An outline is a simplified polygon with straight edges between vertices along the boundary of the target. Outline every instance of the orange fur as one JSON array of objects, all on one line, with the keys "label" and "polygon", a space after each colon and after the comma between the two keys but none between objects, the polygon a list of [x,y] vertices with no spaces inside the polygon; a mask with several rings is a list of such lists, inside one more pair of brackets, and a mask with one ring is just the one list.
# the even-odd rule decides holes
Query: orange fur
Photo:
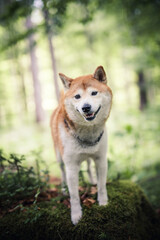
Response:
[{"label": "orange fur", "polygon": [[100,92],[110,91],[111,95],[112,94],[111,90],[105,83],[101,83],[92,76],[94,75],[88,75],[84,76],[78,77],[74,79],[72,79],[71,83],[70,90],[67,92],[66,97],[72,97],[78,88],[81,88],[85,90],[86,88],[91,86],[95,88]]}]

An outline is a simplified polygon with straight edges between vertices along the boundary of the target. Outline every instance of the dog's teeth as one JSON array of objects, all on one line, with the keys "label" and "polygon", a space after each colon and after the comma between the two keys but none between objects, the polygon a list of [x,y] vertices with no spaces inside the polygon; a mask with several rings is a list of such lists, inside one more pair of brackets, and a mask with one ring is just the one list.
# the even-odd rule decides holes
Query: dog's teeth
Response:
[{"label": "dog's teeth", "polygon": [[90,114],[85,115],[88,117],[90,117],[94,116],[94,113]]}]

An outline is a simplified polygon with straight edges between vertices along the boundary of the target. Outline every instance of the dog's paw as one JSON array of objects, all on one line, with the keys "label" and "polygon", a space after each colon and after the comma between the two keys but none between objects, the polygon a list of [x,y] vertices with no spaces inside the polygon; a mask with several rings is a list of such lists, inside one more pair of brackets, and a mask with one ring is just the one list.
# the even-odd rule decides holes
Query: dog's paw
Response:
[{"label": "dog's paw", "polygon": [[105,201],[99,201],[99,205],[102,206],[103,206],[108,204],[108,200],[103,200]]},{"label": "dog's paw", "polygon": [[105,197],[99,198],[99,205],[102,206],[109,204],[108,203],[108,197],[106,195]]},{"label": "dog's paw", "polygon": [[72,222],[75,226],[77,224],[82,217],[82,213],[81,209],[79,210],[77,212],[77,210],[74,212],[72,212],[71,217]]}]

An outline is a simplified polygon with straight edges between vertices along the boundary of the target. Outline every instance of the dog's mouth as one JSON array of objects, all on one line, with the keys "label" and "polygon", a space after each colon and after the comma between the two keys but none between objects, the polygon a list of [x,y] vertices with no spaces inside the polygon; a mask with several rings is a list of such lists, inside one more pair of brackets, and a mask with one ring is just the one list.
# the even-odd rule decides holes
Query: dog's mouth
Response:
[{"label": "dog's mouth", "polygon": [[97,110],[96,112],[92,112],[86,113],[87,114],[83,115],[84,117],[87,121],[91,121],[95,119],[96,115],[97,115],[101,108],[101,105]]}]

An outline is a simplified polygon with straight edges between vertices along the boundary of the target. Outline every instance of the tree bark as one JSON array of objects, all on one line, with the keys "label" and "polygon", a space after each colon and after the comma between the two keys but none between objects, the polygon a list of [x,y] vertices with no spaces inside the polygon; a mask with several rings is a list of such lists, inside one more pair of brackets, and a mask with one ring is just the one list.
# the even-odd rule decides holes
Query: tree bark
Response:
[{"label": "tree bark", "polygon": [[19,69],[19,74],[21,81],[21,90],[23,101],[24,106],[24,110],[27,114],[28,110],[27,97],[25,84],[23,72],[20,70]]},{"label": "tree bark", "polygon": [[140,101],[139,105],[140,103],[139,107],[141,111],[143,111],[147,105],[148,102],[147,97],[147,93],[146,82],[143,71],[141,69],[138,73],[138,78],[139,94]]},{"label": "tree bark", "polygon": [[49,24],[49,13],[47,8],[43,9],[43,12],[45,21],[46,31],[48,39],[49,49],[51,57],[51,61],[53,73],[53,80],[55,88],[55,90],[57,101],[59,101],[60,93],[58,82],[57,73],[57,68],[56,63],[55,52],[52,40],[52,34]]},{"label": "tree bark", "polygon": [[[25,82],[24,77],[24,70],[21,61],[19,60],[19,56],[20,50],[19,43],[15,43],[11,48],[9,55],[13,60],[13,64],[11,64],[11,75],[15,76],[15,80],[18,80],[18,90],[16,94],[23,100],[18,103],[21,107],[20,112],[23,111],[26,115],[28,111],[28,109],[27,98]],[[7,29],[10,40],[11,39],[17,36],[17,31],[13,27],[11,23],[10,22],[7,26]],[[18,75],[18,79],[17,77]],[[16,103],[17,105],[17,102]]]},{"label": "tree bark", "polygon": [[53,72],[53,76],[55,88],[56,96],[58,102],[59,100],[60,94],[58,82],[57,73],[56,60],[55,56],[54,49],[52,41],[52,37],[51,33],[48,33],[48,38],[49,46],[51,57],[52,66]]},{"label": "tree bark", "polygon": [[14,45],[12,48],[13,62],[13,68],[15,68],[15,75],[17,74],[19,78],[20,82],[20,96],[22,100],[23,108],[24,112],[27,113],[28,111],[27,97],[26,90],[25,82],[24,77],[24,70],[22,65],[20,61],[19,62],[18,53],[19,50],[17,45]]},{"label": "tree bark", "polygon": [[[31,63],[31,69],[33,81],[34,93],[35,106],[36,122],[39,123],[43,121],[44,119],[44,111],[42,106],[42,102],[41,87],[39,79],[39,72],[37,59],[36,54],[36,50],[34,45],[35,43],[34,36],[32,33],[28,38],[29,47],[29,51]],[[30,16],[28,16],[26,21],[26,25],[27,29],[29,29],[33,28],[33,24]]]}]

